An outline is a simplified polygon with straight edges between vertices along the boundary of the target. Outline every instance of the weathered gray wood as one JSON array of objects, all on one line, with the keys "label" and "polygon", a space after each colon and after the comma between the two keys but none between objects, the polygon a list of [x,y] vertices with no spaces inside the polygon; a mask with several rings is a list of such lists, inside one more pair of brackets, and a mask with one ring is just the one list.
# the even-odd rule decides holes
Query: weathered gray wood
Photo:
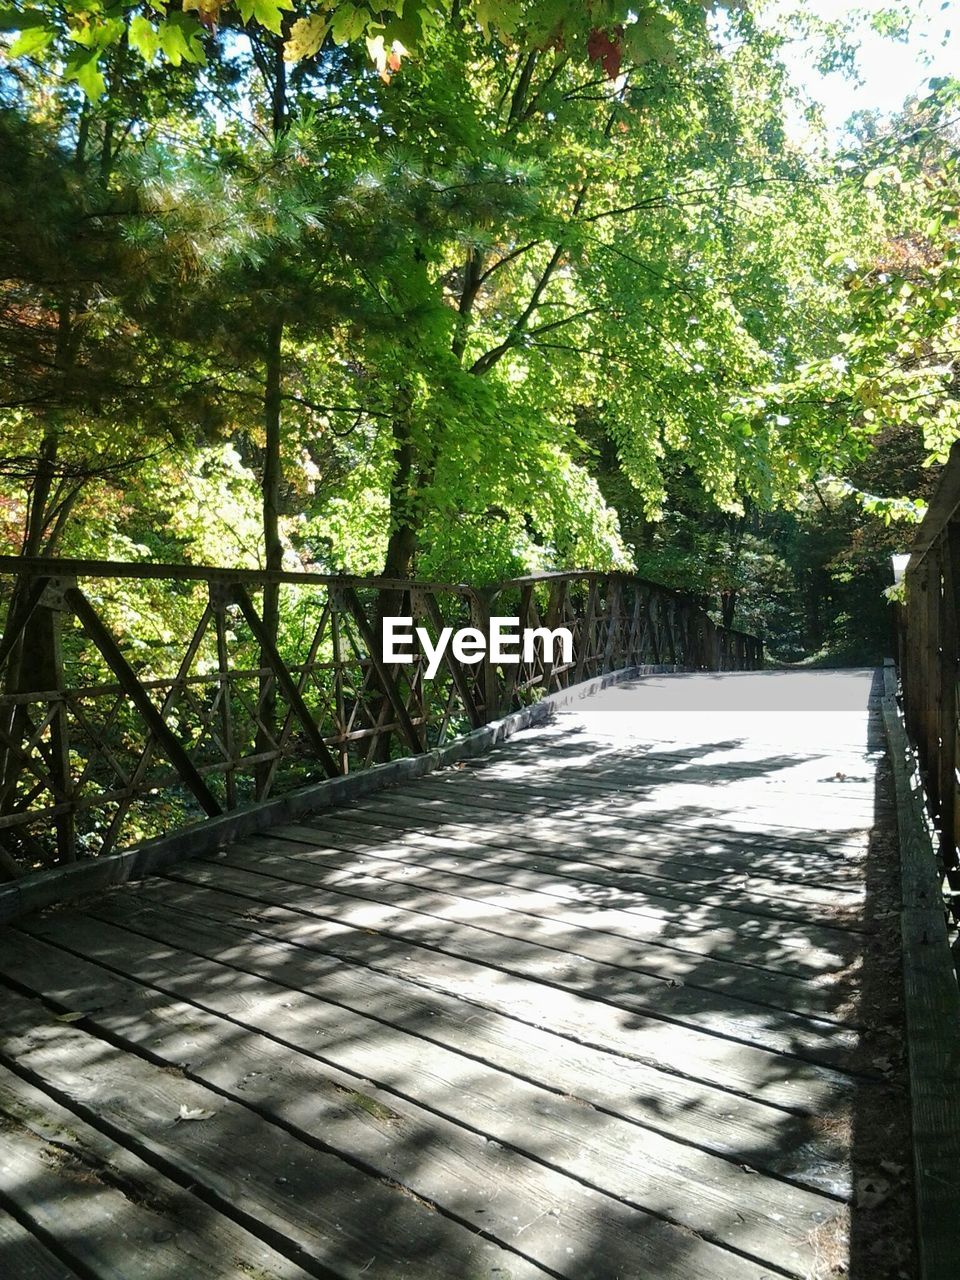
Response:
[{"label": "weathered gray wood", "polygon": [[[78,1280],[77,1273],[65,1264],[3,1208],[2,1187],[0,1183],[0,1260],[6,1280]],[[0,1156],[0,1172],[8,1166]]]},{"label": "weathered gray wood", "polygon": [[948,942],[936,858],[922,807],[922,796],[915,786],[916,764],[894,701],[887,698],[883,710],[896,787],[902,875],[902,903],[901,924],[906,1025],[911,1098],[917,1234],[923,1280],[945,1280],[956,1276],[960,1247],[960,1219],[956,1213],[960,1198],[960,995]]},{"label": "weathered gray wood", "polygon": [[418,784],[417,791],[436,796],[461,793],[496,802],[501,800],[512,810],[525,794],[533,796],[548,809],[560,809],[573,792],[577,803],[611,805],[616,809],[629,805],[637,793],[658,789],[702,785],[733,787],[748,784],[763,796],[775,798],[800,797],[836,800],[859,805],[873,800],[873,788],[869,777],[864,782],[823,777],[823,762],[812,776],[795,768],[778,772],[774,780],[768,776],[769,762],[762,759],[730,765],[701,763],[695,760],[685,764],[644,753],[637,759],[619,759],[615,774],[594,774],[589,768],[573,767],[559,777],[549,774],[539,777],[533,768],[527,776],[505,775],[496,758],[474,767],[442,771]]},{"label": "weathered gray wood", "polygon": [[927,552],[941,534],[947,522],[953,518],[960,503],[960,442],[955,442],[951,447],[950,457],[941,474],[941,478],[910,548],[911,557],[906,571],[911,572],[921,564]]},{"label": "weathered gray wood", "polygon": [[[656,794],[638,800],[624,795],[618,805],[612,805],[599,798],[587,805],[579,802],[569,803],[566,811],[568,823],[589,823],[598,827],[619,826],[646,817],[657,817],[679,805],[707,807],[718,803],[717,788],[704,784],[696,784],[683,788],[678,784],[672,784],[665,794]],[[859,806],[855,812],[841,801],[836,801],[831,807],[823,799],[816,803],[816,818],[807,824],[784,821],[787,801],[768,797],[760,791],[750,804],[735,801],[737,823],[744,827],[761,826],[765,829],[786,828],[802,837],[805,832],[830,829],[834,820],[843,818],[847,825],[838,829],[846,839],[863,834],[872,823],[872,807],[868,813]],[[464,796],[459,800],[446,787],[432,795],[428,784],[422,787],[417,798],[424,811],[433,811],[451,816],[457,812],[476,817],[477,808],[494,812],[535,813],[545,817],[546,809],[537,799],[535,792],[517,800],[511,806],[507,797],[493,793],[486,796],[470,793],[464,785]],[[812,813],[811,801],[797,798],[795,817]],[[684,823],[695,830],[696,820]]]},{"label": "weathered gray wood", "polygon": [[527,888],[508,889],[508,876],[501,886],[458,874],[447,874],[435,859],[425,866],[402,864],[366,855],[337,868],[323,856],[315,866],[309,850],[276,849],[279,842],[262,841],[252,845],[235,845],[214,856],[213,861],[265,872],[304,886],[363,891],[370,878],[400,884],[420,895],[410,900],[413,907],[438,893],[478,904],[467,909],[470,923],[496,928],[513,919],[525,938],[598,960],[621,964],[625,958],[624,943],[650,942],[637,956],[636,968],[662,977],[668,974],[692,986],[734,995],[763,1005],[826,1017],[852,1027],[853,1019],[830,1014],[833,1007],[850,1003],[850,983],[841,986],[807,981],[811,974],[830,971],[831,957],[813,952],[823,969],[816,969],[806,948],[798,952],[805,964],[778,967],[779,949],[791,946],[789,933],[778,941],[776,956],[759,956],[755,964],[746,963],[739,934],[708,930],[697,934],[676,929],[671,921],[662,921],[571,893],[560,897],[539,891],[534,878]]},{"label": "weathered gray wood", "polygon": [[[324,972],[325,985],[339,972],[336,963],[346,959],[427,986],[539,1026],[548,1025],[577,1040],[651,1062],[665,1062],[688,1077],[800,1111],[832,1108],[853,1094],[853,1080],[842,1071],[795,1056],[787,1066],[779,1053],[680,1023],[665,1021],[637,1012],[625,1019],[623,1008],[605,1000],[603,991],[590,986],[583,992],[546,981],[400,938],[392,941],[374,929],[326,920],[277,906],[250,907],[251,900],[195,885],[161,887],[162,901],[153,885],[144,886],[143,896],[159,903],[156,913],[140,915],[132,904],[106,903],[94,909],[98,918],[115,920],[171,944],[216,958],[224,941],[224,925],[233,923],[241,935],[230,955],[237,968],[267,977],[262,959],[267,943],[279,944],[280,950],[271,954],[271,974],[288,973],[290,986],[309,984],[318,970],[318,953],[333,962]],[[351,987],[354,974],[345,973],[340,999],[355,1008],[359,997]],[[564,974],[563,957],[556,958],[553,973]]]},{"label": "weathered gray wood", "polygon": [[[858,924],[830,915],[824,918],[823,913],[796,911],[736,886],[702,891],[686,886],[685,882],[648,876],[649,889],[636,894],[636,910],[672,911],[678,915],[690,915],[685,902],[696,902],[704,911],[695,915],[698,920],[712,919],[718,925],[748,924],[749,918],[774,920],[784,928],[794,927],[805,935],[808,945],[828,949],[857,945],[844,934],[857,929]],[[544,828],[549,824],[539,823],[534,835],[515,837],[511,827],[499,825],[494,831],[478,822],[475,814],[467,821],[465,809],[460,823],[444,822],[440,828],[460,838],[462,844],[514,851],[519,849],[549,856],[555,851],[580,850],[579,835],[571,830],[564,837],[562,824],[558,823],[551,836]],[[373,832],[382,838],[389,829],[408,829],[402,825],[416,810],[416,800],[411,801],[410,810],[399,797],[395,802],[342,813],[343,821],[335,826],[316,828],[320,831],[355,833],[362,838],[365,832]],[[424,825],[423,836],[431,836],[438,827]],[[597,857],[607,866],[607,859]],[[617,845],[609,839],[607,845]]]},{"label": "weathered gray wood", "polygon": [[[530,825],[521,821],[493,824],[435,822],[410,829],[401,823],[387,821],[387,815],[365,807],[361,810],[349,808],[298,824],[335,844],[356,848],[361,841],[380,842],[388,840],[402,846],[432,842],[432,847],[457,847],[467,844],[500,850],[564,857],[575,851],[578,859],[606,868],[638,869],[652,862],[673,880],[679,867],[716,876],[738,877],[747,873],[791,891],[794,885],[822,887],[825,892],[863,893],[863,850],[848,851],[841,862],[838,857],[804,849],[799,861],[796,848],[790,853],[762,840],[735,843],[719,838],[694,839],[683,829],[644,824],[615,838],[595,838],[589,832],[579,833],[574,841],[542,823],[531,833]],[[268,834],[278,836],[287,824],[280,823]]]},{"label": "weathered gray wood", "polygon": [[[660,1252],[668,1258],[681,1242],[670,1228],[540,1163],[534,1162],[419,1106],[396,1092],[378,1088],[361,1075],[349,1074],[325,1063],[318,1071],[315,1037],[301,1033],[310,1050],[308,1055],[275,1038],[251,1032],[239,1036],[238,1025],[190,1003],[175,1000],[71,956],[71,982],[59,977],[66,954],[33,938],[20,962],[20,980],[73,1007],[79,998],[102,1003],[86,1018],[85,1027],[106,1032],[136,1053],[145,1051],[207,1084],[298,1133],[365,1160],[380,1173],[443,1206],[452,1215],[475,1224],[480,1212],[486,1234],[515,1245],[544,1266],[563,1269],[572,1246],[587,1278],[607,1280],[612,1266],[631,1271],[653,1267]],[[240,989],[229,993],[232,1006],[248,1024],[254,1019],[276,1028],[276,1011],[266,989],[253,998]],[[180,981],[203,996],[204,982],[193,972]],[[725,1265],[704,1245],[700,1265]],[[602,1258],[592,1254],[598,1236],[610,1242]],[[0,963],[11,963],[0,950]]]},{"label": "weathered gray wood", "polygon": [[[865,851],[866,839],[858,836],[855,840],[811,839],[809,831],[801,833],[772,828],[769,823],[724,825],[715,820],[677,819],[665,814],[619,819],[614,814],[608,824],[581,820],[574,814],[564,831],[546,832],[542,838],[569,843],[587,840],[602,848],[637,839],[646,831],[658,838],[680,835],[691,845],[717,842],[723,846],[744,849],[760,844],[781,853],[828,858],[834,867]],[[361,821],[375,813],[377,821],[407,830],[465,826],[478,833],[485,827],[509,831],[524,826],[522,815],[502,811],[498,820],[470,809],[468,817],[419,806],[415,817],[399,804],[393,805],[384,797],[371,799],[336,816],[348,821],[352,816]]]},{"label": "weathered gray wood", "polygon": [[[190,865],[170,874],[191,884],[211,884],[246,895],[253,900],[303,912],[322,921],[376,931],[388,937],[418,942],[455,956],[483,962],[494,969],[547,982],[599,998],[624,1009],[683,1024],[772,1050],[843,1068],[849,1066],[858,1041],[855,1034],[831,1022],[777,1008],[758,1006],[721,991],[704,991],[690,983],[697,967],[686,967],[676,953],[659,951],[653,964],[648,948],[631,947],[626,939],[606,949],[620,957],[617,965],[585,953],[604,950],[597,939],[592,946],[565,926],[530,918],[513,921],[513,914],[438,892],[429,894],[423,909],[403,905],[408,893],[404,886],[359,876],[347,890],[327,889],[304,893],[298,886],[261,872],[218,865]],[[552,946],[539,941],[540,935],[550,938]]]},{"label": "weathered gray wood", "polygon": [[262,838],[268,847],[279,847],[281,842],[333,859],[346,853],[361,857],[366,854],[421,866],[457,864],[462,873],[497,883],[537,884],[543,892],[582,897],[591,885],[602,886],[611,904],[632,905],[634,893],[660,886],[663,894],[719,906],[739,892],[751,903],[776,915],[804,920],[831,918],[831,912],[841,912],[838,923],[845,928],[854,927],[863,907],[864,889],[852,884],[823,887],[803,881],[790,883],[785,895],[784,884],[765,874],[754,874],[745,861],[718,860],[718,866],[706,866],[673,850],[661,853],[607,853],[591,859],[579,848],[576,857],[564,856],[564,850],[548,845],[528,851],[424,832],[406,836],[370,823],[369,830],[346,829],[341,825],[305,822],[279,825]]},{"label": "weathered gray wood", "polygon": [[[297,1140],[239,1105],[190,1080],[116,1049],[72,1025],[59,1023],[35,1003],[11,994],[6,997],[5,1024],[0,1039],[3,1053],[16,1058],[44,1088],[51,1089],[97,1119],[99,1125],[167,1173],[182,1178],[220,1210],[233,1215],[318,1274],[352,1277],[375,1265],[380,1274],[406,1280],[415,1266],[419,1277],[448,1280],[452,1273],[495,1277],[499,1266],[520,1277],[543,1276],[542,1269],[495,1245],[341,1159]],[[182,1107],[207,1118],[177,1123]],[[370,1222],[384,1224],[372,1241]]]},{"label": "weathered gray wood", "polygon": [[[785,939],[796,936],[806,954],[792,959],[785,953],[772,968],[803,973],[824,972],[861,943],[855,935],[863,932],[861,892],[812,893],[798,908],[776,910],[765,896],[751,892],[753,881],[743,871],[701,872],[703,879],[674,880],[656,875],[648,860],[612,855],[589,860],[566,857],[554,846],[518,850],[463,838],[422,834],[398,841],[387,828],[356,829],[286,824],[273,833],[231,847],[336,868],[365,869],[384,876],[388,864],[411,881],[436,869],[440,879],[435,884],[472,895],[515,889],[530,893],[530,902],[564,911],[557,899],[579,905],[584,915],[596,916],[596,928],[618,933],[623,925],[634,939],[654,921],[668,922],[680,948],[707,951],[709,945],[698,942],[699,909],[708,912],[716,908],[743,916],[745,928],[772,928],[775,921]],[[745,952],[724,957],[731,962],[756,964],[756,957]],[[719,924],[705,916],[703,929],[724,928],[730,921]],[[730,884],[726,892],[713,889],[718,882]]]},{"label": "weathered gray wood", "polygon": [[[849,1191],[849,1172],[840,1147],[806,1119],[742,1096],[692,1082],[677,1072],[586,1045],[562,1035],[488,1009],[478,1018],[476,1008],[444,993],[373,969],[326,960],[313,962],[311,972],[319,996],[341,1004],[348,999],[365,1013],[386,1011],[393,1025],[413,1032],[429,1043],[433,1042],[559,1094],[583,1099],[601,1110],[629,1119],[662,1134],[743,1163],[748,1161],[807,1187],[845,1196]],[[117,965],[151,988],[141,994],[151,1008],[155,991],[193,1001],[248,1026],[256,1026],[286,1043],[296,1043],[350,1070],[358,1065],[340,1053],[354,1042],[336,1036],[330,1045],[317,1041],[315,1016],[308,1019],[303,1041],[299,1015],[278,1021],[272,1001],[263,1015],[254,1010],[255,1001],[275,988],[226,968],[243,935],[229,928],[224,935],[224,959],[187,952],[188,959],[149,937],[122,931],[103,921],[72,917],[69,923],[54,920],[31,922],[32,933],[70,950],[69,980],[59,977],[49,989],[72,991],[72,1004],[99,1010],[105,980],[100,969],[88,985],[76,957],[84,957],[115,970]],[[126,922],[164,934],[163,920],[146,915]],[[292,1000],[293,988],[279,988],[290,1008],[309,1007],[309,1002]],[[8,964],[17,964],[16,946]],[[21,980],[31,981],[31,968]],[[26,951],[28,962],[38,953]]]},{"label": "weathered gray wood", "polygon": [[726,860],[717,868],[677,856],[602,851],[589,859],[590,849],[576,848],[580,858],[568,857],[569,845],[538,840],[536,834],[514,838],[501,832],[491,840],[483,826],[449,836],[428,832],[406,833],[372,822],[348,823],[282,824],[264,838],[276,844],[277,838],[333,856],[338,851],[430,864],[445,851],[476,869],[476,877],[500,883],[524,883],[524,870],[537,873],[529,880],[551,884],[556,892],[565,884],[575,886],[579,897],[588,892],[583,885],[603,885],[608,889],[607,900],[635,904],[638,894],[652,894],[698,904],[729,907],[789,921],[823,923],[846,930],[863,928],[859,918],[864,896],[862,887],[818,887],[804,882],[778,883],[768,876],[753,874],[746,859],[733,866]]},{"label": "weathered gray wood", "polygon": [[[253,1274],[266,1280],[305,1280],[309,1272],[168,1179],[42,1091],[0,1065],[0,1204],[5,1198],[21,1218],[87,1276],[165,1280],[181,1276],[197,1280],[222,1280],[225,1275]],[[45,1247],[37,1240],[36,1256],[14,1231],[5,1238],[4,1228],[10,1223],[0,1213],[0,1259],[4,1280],[59,1280],[75,1273],[54,1259],[44,1272]]]},{"label": "weathered gray wood", "polygon": [[[618,928],[612,931],[636,941],[644,940],[682,950],[697,951],[733,963],[744,963],[806,978],[845,967],[856,954],[857,939],[846,930],[805,921],[788,921],[747,910],[742,912],[730,906],[716,907],[702,900],[693,911],[685,900],[642,891],[632,894],[630,913],[617,914],[615,907],[606,915]],[[467,878],[436,871],[426,888],[437,890],[437,897],[481,898]],[[541,899],[504,886],[494,905],[514,913],[539,914],[527,908],[545,905]],[[334,888],[333,882],[309,871],[309,859],[303,858],[305,882]],[[550,919],[563,923],[563,907],[548,901]],[[357,871],[372,878],[384,878],[382,871],[374,869],[371,857],[365,870]],[[500,926],[510,934],[511,915],[504,914]],[[294,868],[282,865],[282,875],[295,879]],[[228,860],[234,854],[229,850],[212,857]],[[581,922],[572,928],[595,927],[588,922]],[[258,846],[244,844],[241,849],[256,851]],[[173,874],[188,874],[186,869],[177,869]],[[412,879],[401,871],[400,881]],[[435,914],[446,915],[439,907]],[[263,851],[277,852],[273,846]],[[542,928],[549,929],[550,920]]]},{"label": "weathered gray wood", "polygon": [[[370,1275],[362,1243],[394,1250],[380,1274],[403,1275],[392,1204],[403,1203],[402,1241],[424,1241],[430,1267],[407,1262],[410,1277],[496,1275],[484,1265],[572,1279],[808,1276],[819,1257],[820,1234],[843,1239],[843,1201],[851,1192],[847,1128],[860,1092],[881,1087],[854,1074],[854,1017],[865,922],[832,906],[862,903],[866,817],[875,761],[867,754],[866,706],[830,718],[813,741],[813,718],[717,713],[709,726],[659,719],[581,704],[574,689],[568,705],[497,758],[381,797],[339,810],[91,901],[83,911],[24,921],[9,944],[0,939],[0,974],[59,1010],[85,1013],[78,1025],[22,1018],[4,1052],[42,1085],[169,1176],[189,1182],[213,1210],[249,1227],[322,1275]],[[182,1083],[216,1115],[169,1131],[157,1124],[157,1100]],[[293,1204],[278,1203],[271,1178],[293,1158]],[[479,1240],[486,1251],[477,1269],[467,1251]],[[318,1186],[327,1218],[311,1217]],[[238,1159],[251,1161],[251,1175],[238,1183]],[[347,1242],[332,1232],[345,1215]]]},{"label": "weathered gray wood", "polygon": [[[154,1003],[145,1019],[135,1003],[132,1009],[93,1011],[85,1026],[109,1029],[131,1047],[143,1047],[174,1066],[187,1058],[186,1072],[310,1138],[351,1154],[468,1221],[483,1207],[485,1232],[510,1243],[545,1266],[564,1267],[571,1247],[589,1275],[606,1280],[613,1264],[643,1275],[678,1252],[684,1238],[641,1209],[649,1199],[655,1212],[680,1221],[708,1238],[729,1235],[733,1206],[751,1198],[751,1221],[736,1228],[744,1247],[759,1244],[772,1257],[789,1260],[794,1239],[841,1211],[836,1201],[744,1173],[737,1165],[668,1141],[579,1103],[546,1092],[491,1069],[477,1090],[474,1061],[438,1048],[429,1057],[414,1036],[388,1036],[374,1025],[340,1022],[333,1044],[349,1039],[349,1057],[360,1078],[331,1078],[304,1056],[258,1036],[238,1037],[235,1027],[214,1025],[193,1007],[182,1008],[183,1031],[175,1014]],[[288,1026],[268,985],[245,999],[244,1016]],[[403,1094],[419,1088],[436,1111],[456,1109],[482,1139],[413,1107]],[[315,1007],[305,1008],[299,1036],[315,1056],[325,1023]],[[702,1245],[695,1265],[741,1275],[736,1261]],[[393,1090],[376,1097],[362,1092],[371,1073],[383,1072],[386,1051]],[[697,1205],[687,1205],[679,1194],[692,1177],[705,1188]],[[623,1237],[603,1258],[587,1261],[597,1238]],[[629,1201],[633,1209],[603,1193],[605,1188]],[[202,993],[203,984],[188,972],[186,978]],[[361,1099],[348,1109],[351,1094]]]}]

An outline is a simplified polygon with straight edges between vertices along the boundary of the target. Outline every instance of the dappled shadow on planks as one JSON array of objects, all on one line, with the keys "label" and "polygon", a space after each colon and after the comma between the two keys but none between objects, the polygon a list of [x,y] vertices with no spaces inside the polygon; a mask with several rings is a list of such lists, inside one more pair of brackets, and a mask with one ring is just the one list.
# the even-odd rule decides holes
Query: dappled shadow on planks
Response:
[{"label": "dappled shadow on planks", "polygon": [[[0,975],[25,998],[1,1050],[15,1070],[165,1171],[176,1169],[197,1197],[315,1275],[358,1274],[373,1257],[370,1274],[454,1277],[547,1274],[579,1280],[826,1275],[846,1258],[850,1133],[860,1122],[864,1093],[888,1087],[859,1046],[861,960],[874,919],[863,899],[864,824],[838,804],[829,830],[814,807],[872,776],[873,761],[827,769],[831,754],[759,747],[741,735],[688,744],[603,739],[571,723],[514,741],[479,766],[417,784],[223,851],[223,855],[11,930],[0,950]],[[806,826],[779,823],[764,780],[809,783]],[[752,819],[733,795],[737,777],[763,787]],[[61,1024],[26,997],[42,994],[53,1011],[82,1010],[81,1022]],[[182,1100],[211,1117],[175,1125],[170,1116]],[[123,1109],[124,1081],[142,1090],[140,1111]]]},{"label": "dappled shadow on planks", "polygon": [[[202,1149],[232,1136],[227,1155],[237,1173],[235,1206],[267,1227],[280,1221],[291,1242],[314,1236],[312,1274],[357,1274],[347,1249],[361,1231],[380,1275],[497,1275],[463,1250],[451,1218],[467,1215],[487,1232],[512,1238],[515,1247],[552,1260],[551,1269],[565,1275],[757,1275],[755,1268],[611,1197],[586,1196],[580,1183],[551,1172],[571,1143],[566,1133],[538,1137],[538,1163],[505,1144],[480,1139],[468,1129],[445,1124],[436,1108],[456,1109],[455,1093],[469,1099],[490,1099],[492,1074],[484,1063],[456,1058],[456,1077],[445,1076],[435,1057],[403,1055],[403,1038],[375,1024],[362,1031],[341,1013],[326,1024],[314,1003],[280,990],[255,1013],[258,997],[247,995],[245,1017],[272,1026],[273,1035],[204,1015],[203,1010],[237,994],[237,973],[229,980],[192,956],[158,947],[124,946],[103,926],[98,954],[118,966],[101,970],[80,961],[59,985],[57,1000],[88,1009],[84,1025],[41,1029],[17,1047],[19,1068],[66,1092],[73,1107],[90,1109],[97,1125],[126,1127],[155,1154],[172,1133],[193,1190],[213,1193],[224,1183],[223,1167]],[[331,1198],[330,1182],[308,1183],[305,1146],[344,1151],[333,1251],[317,1229],[318,1197]],[[402,1209],[431,1187],[445,1211],[418,1221],[419,1239],[412,1243]],[[377,1212],[377,1183],[366,1175],[375,1168],[409,1189],[406,1196],[395,1189],[396,1214]],[[129,1232],[115,1244],[113,1261],[138,1276],[153,1273],[131,1265],[145,1245],[142,1236]],[[374,1075],[387,1075],[387,1089],[330,1066],[327,1057],[359,1067],[365,1054]],[[119,962],[138,968],[152,960],[157,985],[137,987],[119,976]],[[178,1098],[193,1109],[208,1104],[208,1119],[174,1127],[170,1113]],[[121,1071],[138,1097],[135,1117],[117,1098]],[[544,1124],[538,1110],[503,1115],[519,1129]],[[178,1070],[148,1084],[150,1060],[181,1064]],[[173,1000],[169,986],[198,986],[196,1005]],[[266,1139],[264,1120],[286,1135],[281,1155]],[[230,1097],[248,1111],[244,1131],[228,1113]],[[532,1275],[519,1255],[509,1260],[503,1274]],[[93,950],[92,938],[77,927],[76,949]],[[343,1210],[343,1188],[356,1193],[355,1208]],[[426,1109],[410,1108],[408,1095],[425,1094]],[[127,1214],[112,1217],[111,1227],[127,1232]],[[204,1081],[212,1092],[199,1094],[194,1081]],[[330,1265],[315,1270],[317,1253]],[[501,1108],[488,1103],[492,1123]],[[32,1189],[19,1189],[29,1206]],[[71,1074],[81,1070],[86,1086]]]}]

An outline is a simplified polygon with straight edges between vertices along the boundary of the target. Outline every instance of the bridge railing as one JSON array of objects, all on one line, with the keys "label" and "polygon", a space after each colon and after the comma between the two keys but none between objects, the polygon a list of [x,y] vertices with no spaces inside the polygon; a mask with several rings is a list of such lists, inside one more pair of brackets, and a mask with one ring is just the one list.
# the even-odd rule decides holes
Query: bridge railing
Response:
[{"label": "bridge railing", "polygon": [[[0,557],[0,879],[126,847],[292,789],[401,755],[420,753],[554,691],[605,672],[645,664],[715,670],[758,668],[762,663],[762,643],[749,635],[720,628],[690,599],[665,587],[622,573],[575,572],[534,575],[481,590],[467,585],[177,566]],[[436,676],[428,680],[425,645],[415,639],[410,663],[385,663],[380,630],[387,615],[410,617],[433,647],[441,628],[474,626],[487,634],[491,615],[518,618],[521,627],[569,627],[574,641],[570,659],[553,661],[542,639],[519,665],[460,661],[448,646]],[[265,626],[258,598],[267,582],[277,585],[280,615],[276,632]]]},{"label": "bridge railing", "polygon": [[960,443],[955,445],[909,555],[903,575],[904,598],[896,607],[896,640],[905,727],[915,746],[927,797],[940,837],[939,859],[950,890],[960,894],[960,800],[958,796],[958,742],[960,694],[958,683],[958,624],[960,620]]}]

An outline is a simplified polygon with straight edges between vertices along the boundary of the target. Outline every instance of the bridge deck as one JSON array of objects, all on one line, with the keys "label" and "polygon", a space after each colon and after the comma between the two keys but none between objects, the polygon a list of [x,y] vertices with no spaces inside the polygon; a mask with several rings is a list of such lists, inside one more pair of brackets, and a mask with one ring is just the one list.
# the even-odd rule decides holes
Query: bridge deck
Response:
[{"label": "bridge deck", "polygon": [[891,1067],[865,989],[864,961],[878,937],[871,891],[879,739],[870,702],[871,672],[659,677],[589,698],[482,759],[244,843],[77,906],[26,919],[0,933],[4,1012],[0,1067],[0,1207],[0,1274],[6,1277],[403,1277],[409,1280],[518,1280],[549,1275],[579,1280],[734,1280],[850,1273],[850,1204],[859,1114],[887,1098]]}]

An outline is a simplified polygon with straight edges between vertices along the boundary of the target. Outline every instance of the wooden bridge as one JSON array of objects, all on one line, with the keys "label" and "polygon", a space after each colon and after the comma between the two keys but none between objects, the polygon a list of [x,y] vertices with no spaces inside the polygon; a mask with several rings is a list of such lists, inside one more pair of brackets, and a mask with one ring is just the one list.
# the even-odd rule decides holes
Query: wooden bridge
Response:
[{"label": "wooden bridge", "polygon": [[[242,574],[6,561],[18,576],[5,630],[0,829],[9,885],[0,888],[0,986],[0,1276],[30,1278],[392,1277],[396,1280],[750,1280],[880,1274],[875,1212],[905,1171],[899,1029],[891,1020],[890,959],[896,953],[898,876],[890,780],[884,754],[880,673],[763,671],[757,642],[716,628],[692,601],[622,575],[552,575],[491,590],[296,577],[279,641],[267,634]],[[448,663],[438,681],[382,663],[373,640],[386,595],[393,611],[440,624],[501,613],[574,631],[573,660],[553,664],[545,651],[516,668]],[[124,641],[122,615],[167,575],[177,598],[148,654]]]}]

